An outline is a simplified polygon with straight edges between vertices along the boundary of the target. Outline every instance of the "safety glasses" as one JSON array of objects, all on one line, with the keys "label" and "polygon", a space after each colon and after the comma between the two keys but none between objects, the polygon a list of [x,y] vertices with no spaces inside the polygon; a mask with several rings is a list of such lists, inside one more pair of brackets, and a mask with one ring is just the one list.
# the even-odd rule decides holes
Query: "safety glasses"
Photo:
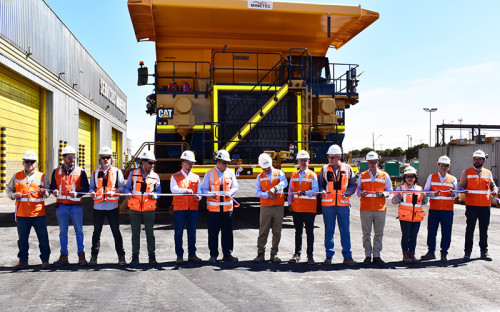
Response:
[{"label": "safety glasses", "polygon": [[102,159],[108,160],[111,159],[111,156],[101,156],[101,160]]},{"label": "safety glasses", "polygon": [[29,165],[31,165],[35,163],[37,161],[33,160],[24,160],[24,164],[25,163]]},{"label": "safety glasses", "polygon": [[439,164],[440,167],[447,168],[451,165],[448,164]]}]

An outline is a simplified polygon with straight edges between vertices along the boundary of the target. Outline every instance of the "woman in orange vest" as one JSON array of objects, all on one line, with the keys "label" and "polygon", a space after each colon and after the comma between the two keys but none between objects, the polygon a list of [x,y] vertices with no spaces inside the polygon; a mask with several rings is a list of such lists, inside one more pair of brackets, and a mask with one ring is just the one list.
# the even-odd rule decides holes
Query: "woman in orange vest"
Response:
[{"label": "woman in orange vest", "polygon": [[32,227],[34,228],[38,238],[40,251],[40,256],[42,263],[42,270],[50,267],[49,263],[50,249],[47,230],[44,198],[50,196],[46,190],[50,186],[44,174],[36,170],[37,160],[37,156],[34,151],[30,150],[24,153],[23,158],[23,162],[24,170],[16,173],[7,185],[7,194],[12,200],[16,200],[16,218],[19,240],[18,239],[19,254],[18,252],[19,262],[15,267],[16,270],[23,269],[28,266],[29,235]]},{"label": "woman in orange vest", "polygon": [[401,245],[403,253],[403,261],[406,263],[415,263],[419,261],[415,258],[415,252],[417,241],[417,237],[420,226],[420,224],[423,220],[425,213],[422,208],[422,205],[426,203],[428,199],[425,193],[411,193],[408,191],[421,191],[423,190],[421,186],[417,185],[417,173],[415,168],[410,166],[405,168],[403,178],[405,182],[395,190],[397,191],[401,190],[406,192],[398,193],[392,199],[392,203],[399,205],[398,213],[402,234]]}]

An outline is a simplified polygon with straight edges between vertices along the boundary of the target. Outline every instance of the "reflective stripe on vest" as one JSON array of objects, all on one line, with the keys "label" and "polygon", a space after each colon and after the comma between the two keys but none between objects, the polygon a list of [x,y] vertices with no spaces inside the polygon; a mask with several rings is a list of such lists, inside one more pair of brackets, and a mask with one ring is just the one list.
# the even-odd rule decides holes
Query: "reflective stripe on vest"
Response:
[{"label": "reflective stripe on vest", "polygon": [[81,189],[81,178],[82,168],[76,166],[73,171],[67,176],[65,171],[60,167],[56,170],[55,175],[56,183],[59,191],[59,195],[57,198],[57,203],[68,204],[82,204],[82,198],[77,196],[78,197],[72,198],[69,194],[69,192],[73,191],[75,192]]},{"label": "reflective stripe on vest", "polygon": [[[231,188],[232,180],[232,171],[226,169],[222,174],[222,183],[220,180],[216,171],[215,167],[210,170],[208,175],[210,188],[210,192],[214,193],[218,198],[214,199],[207,197],[207,209],[212,212],[222,212],[232,211],[233,207],[233,203],[230,197],[222,196],[228,193]],[[220,188],[222,184],[222,191]],[[221,211],[221,206],[223,209]]]},{"label": "reflective stripe on vest", "polygon": [[[176,182],[179,188],[184,189],[188,189],[192,190],[195,195],[198,191],[199,181],[199,176],[191,172],[186,179],[182,171],[182,170],[172,175],[171,179],[175,179]],[[178,210],[198,210],[199,201],[195,200],[195,196],[173,196],[173,209],[177,211]]]},{"label": "reflective stripe on vest", "polygon": [[[350,167],[344,163],[340,162],[340,167],[337,175],[336,176],[332,166],[328,165],[323,166],[323,170],[324,180],[326,184],[327,196],[322,198],[322,206],[349,206],[350,202],[350,197],[344,198],[343,195],[347,188],[348,182],[350,178]],[[328,172],[330,172],[333,177],[334,181],[328,181]],[[340,182],[340,189],[334,189],[334,184]]]},{"label": "reflective stripe on vest", "polygon": [[[362,191],[376,192],[377,191],[382,192],[385,190],[386,184],[385,182],[387,173],[378,169],[374,180],[372,181],[369,169],[361,174],[360,178]],[[365,197],[361,197],[360,202],[360,210],[367,211],[386,211],[386,197],[377,197],[375,193],[368,193]]]},{"label": "reflective stripe on vest", "polygon": [[118,203],[118,195],[113,195],[115,196],[104,194],[103,193],[113,192],[117,190],[116,189],[118,178],[118,169],[114,167],[110,167],[107,174],[106,178],[107,180],[106,187],[103,187],[104,178],[99,178],[100,171],[104,177],[104,171],[100,168],[95,170],[92,175],[92,179],[94,179],[96,197],[94,198],[94,202],[97,203],[104,201],[109,202],[113,202]]},{"label": "reflective stripe on vest", "polygon": [[454,176],[447,174],[442,184],[441,179],[439,173],[434,173],[431,177],[431,184],[430,191],[441,191],[441,194],[439,196],[431,197],[429,199],[429,210],[439,210],[452,211],[454,206],[454,199],[449,193],[449,191],[454,189]]},{"label": "reflective stripe on vest", "polygon": [[[260,185],[262,192],[267,192],[280,183],[281,170],[277,169],[273,169],[270,177],[268,178],[265,172],[260,173],[259,177],[260,181]],[[260,198],[261,206],[279,206],[284,205],[284,201],[285,197],[282,189],[275,193],[276,199],[265,198]]]},{"label": "reflective stripe on vest", "polygon": [[489,170],[482,168],[479,176],[475,170],[472,166],[471,168],[466,169],[467,177],[467,191],[468,191],[465,195],[465,201],[466,205],[471,206],[488,207],[491,205],[490,198],[490,185],[492,177],[491,173]]},{"label": "reflective stripe on vest", "polygon": [[[422,208],[422,193],[415,193],[417,196],[417,202],[414,206],[412,202],[413,200],[413,193],[403,193],[403,201],[399,204],[398,215],[399,220],[403,221],[416,222],[422,222],[425,215],[425,213]],[[401,190],[411,191],[406,184],[401,186]],[[419,186],[415,186],[414,191],[420,191],[423,189]]]},{"label": "reflective stripe on vest", "polygon": [[[304,196],[300,196],[297,194],[293,194],[292,207],[292,211],[297,212],[309,212],[316,213],[317,207],[317,198],[315,194],[313,197]],[[299,182],[299,171],[294,172],[291,177],[290,184],[294,193],[301,191],[310,191],[312,188],[312,183],[316,174],[308,168],[301,182]]]},{"label": "reflective stripe on vest", "polygon": [[[32,217],[45,216],[45,200],[42,195],[38,192],[23,196],[22,198],[16,201],[16,217]],[[28,186],[28,181],[24,170],[16,173],[14,187],[16,192],[24,194],[39,190],[44,188],[45,175],[37,170],[33,174],[33,180]]]},{"label": "reflective stripe on vest", "polygon": [[[144,181],[140,169],[135,169],[132,173],[132,198],[128,200],[128,205],[129,209],[139,211],[151,211],[156,209],[156,199],[149,199],[149,196],[143,193],[153,193],[155,185],[158,182],[156,178],[153,178],[148,175],[146,178],[146,181]],[[143,192],[141,192],[141,186],[144,182],[146,186]]]}]

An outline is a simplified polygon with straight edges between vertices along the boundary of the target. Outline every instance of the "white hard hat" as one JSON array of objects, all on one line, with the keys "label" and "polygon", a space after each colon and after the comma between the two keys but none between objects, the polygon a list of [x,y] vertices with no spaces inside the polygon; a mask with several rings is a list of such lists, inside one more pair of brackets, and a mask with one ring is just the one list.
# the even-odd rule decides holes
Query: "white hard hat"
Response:
[{"label": "white hard hat", "polygon": [[485,158],[486,160],[486,155],[484,151],[480,150],[476,150],[473,154],[472,157],[475,158],[473,157],[481,158]]},{"label": "white hard hat", "polygon": [[446,164],[450,165],[451,163],[451,161],[449,157],[445,155],[444,155],[439,158],[437,163],[440,164]]},{"label": "white hard hat", "polygon": [[151,160],[156,161],[156,159],[154,153],[151,151],[145,151],[141,153],[140,158],[142,160]]},{"label": "white hard hat", "polygon": [[258,162],[259,166],[263,169],[266,169],[272,166],[272,161],[271,157],[267,154],[265,153],[263,153],[259,155]]},{"label": "white hard hat", "polygon": [[113,155],[113,153],[110,147],[105,146],[100,149],[99,155]]},{"label": "white hard hat", "polygon": [[30,160],[37,161],[37,157],[36,153],[33,150],[30,150],[26,151],[23,155],[23,160]]},{"label": "white hard hat", "polygon": [[410,166],[409,166],[405,168],[404,171],[404,175],[413,174],[415,174],[416,176],[417,172],[416,169],[414,167]]},{"label": "white hard hat", "polygon": [[227,150],[219,150],[217,153],[215,158],[218,160],[228,161],[229,162],[231,161],[229,153]]},{"label": "white hard hat", "polygon": [[304,150],[300,150],[297,154],[296,158],[299,159],[310,159],[310,156],[308,152]]},{"label": "white hard hat", "polygon": [[379,160],[379,158],[378,154],[374,151],[370,151],[366,156],[366,159],[367,161],[372,160]]},{"label": "white hard hat", "polygon": [[68,145],[66,146],[62,149],[62,155],[71,154],[75,154],[76,156],[76,152],[75,150],[72,146]]},{"label": "white hard hat", "polygon": [[342,151],[339,145],[335,144],[330,146],[327,152],[328,155],[341,155],[342,153]]},{"label": "white hard hat", "polygon": [[196,162],[195,158],[195,154],[191,151],[189,150],[185,150],[180,157],[180,159],[192,162]]}]

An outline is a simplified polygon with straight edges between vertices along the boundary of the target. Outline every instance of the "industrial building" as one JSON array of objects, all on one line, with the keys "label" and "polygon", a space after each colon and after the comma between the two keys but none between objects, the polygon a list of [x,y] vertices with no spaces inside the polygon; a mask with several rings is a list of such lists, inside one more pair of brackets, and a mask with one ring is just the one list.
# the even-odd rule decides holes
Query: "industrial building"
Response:
[{"label": "industrial building", "polygon": [[11,176],[22,168],[21,159],[24,152],[29,149],[36,151],[39,158],[39,169],[48,174],[60,164],[59,150],[61,145],[70,144],[78,151],[78,164],[89,172],[98,166],[98,149],[103,146],[110,146],[116,156],[117,166],[122,167],[127,149],[127,99],[125,95],[47,4],[41,0],[0,0],[0,126],[2,130],[2,192]]}]

